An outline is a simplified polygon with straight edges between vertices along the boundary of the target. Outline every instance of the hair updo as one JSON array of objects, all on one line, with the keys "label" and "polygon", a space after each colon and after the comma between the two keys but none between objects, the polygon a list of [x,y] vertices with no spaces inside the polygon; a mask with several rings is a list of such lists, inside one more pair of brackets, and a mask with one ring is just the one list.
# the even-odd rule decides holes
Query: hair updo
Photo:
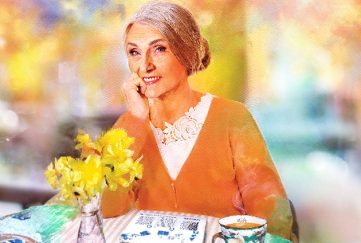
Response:
[{"label": "hair updo", "polygon": [[210,52],[207,40],[201,36],[199,28],[191,13],[184,8],[174,3],[153,1],[142,6],[131,19],[125,30],[126,35],[134,23],[143,23],[151,26],[157,29],[168,41],[171,49],[174,54],[182,64],[186,67],[188,75],[192,75],[192,74],[205,69],[210,64]]}]

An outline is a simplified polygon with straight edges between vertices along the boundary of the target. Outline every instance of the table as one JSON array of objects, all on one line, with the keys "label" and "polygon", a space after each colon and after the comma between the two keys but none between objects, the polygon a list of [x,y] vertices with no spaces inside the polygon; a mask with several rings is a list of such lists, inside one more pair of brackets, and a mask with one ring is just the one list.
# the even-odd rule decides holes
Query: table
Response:
[{"label": "table", "polygon": [[[64,242],[68,243],[77,242],[78,231],[80,224],[79,208],[71,206],[56,204],[51,205],[34,206],[14,214],[0,218],[0,235],[3,237],[9,235],[25,236],[41,242],[61,243]],[[130,210],[127,214],[117,217],[103,220],[103,228],[105,239],[107,243],[119,243],[121,234],[129,231],[127,227],[131,221],[138,220],[145,213],[149,215],[170,215],[179,216],[179,218],[185,218],[188,223],[191,218],[200,218],[198,216],[206,220],[205,238],[203,242],[208,243],[212,242],[212,238],[220,229],[218,223],[218,218],[209,216],[170,212],[152,211],[146,211]],[[289,241],[276,236],[267,234],[265,243],[289,243]],[[216,243],[223,243],[222,239],[217,239]],[[140,230],[137,225],[136,232]]]},{"label": "table", "polygon": [[[107,243],[118,243],[119,241],[120,232],[124,231],[125,228],[128,224],[137,214],[138,210],[132,210],[124,215],[119,217],[104,219],[103,224],[103,229],[105,238]],[[76,219],[69,223],[59,236],[59,242],[76,242],[77,238],[78,231],[80,224],[80,217],[77,217]],[[220,231],[218,223],[218,218],[209,216],[207,216],[207,222],[205,239],[204,243],[210,243],[214,234]],[[290,241],[274,236],[268,234],[266,238],[266,243],[286,243]],[[222,239],[217,239],[215,243],[223,243]]]},{"label": "table", "polygon": [[[132,210],[125,215],[113,218],[104,219],[103,224],[103,229],[105,238],[107,243],[113,243],[119,242],[119,238],[120,232],[122,232],[130,221],[134,218],[138,211],[139,210]],[[60,242],[76,242],[78,230],[80,225],[80,217],[77,217],[73,222],[69,223],[63,231],[59,236]],[[218,218],[212,217],[207,217],[207,222],[206,235],[205,242],[211,242],[213,234],[219,231],[218,222]]]}]

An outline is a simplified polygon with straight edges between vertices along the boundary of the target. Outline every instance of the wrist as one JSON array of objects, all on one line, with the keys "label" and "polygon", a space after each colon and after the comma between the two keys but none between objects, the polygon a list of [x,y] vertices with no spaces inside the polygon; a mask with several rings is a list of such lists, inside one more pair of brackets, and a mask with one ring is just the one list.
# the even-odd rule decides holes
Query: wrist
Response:
[{"label": "wrist", "polygon": [[130,111],[131,115],[141,121],[145,122],[149,118],[148,113],[142,112],[138,112]]}]

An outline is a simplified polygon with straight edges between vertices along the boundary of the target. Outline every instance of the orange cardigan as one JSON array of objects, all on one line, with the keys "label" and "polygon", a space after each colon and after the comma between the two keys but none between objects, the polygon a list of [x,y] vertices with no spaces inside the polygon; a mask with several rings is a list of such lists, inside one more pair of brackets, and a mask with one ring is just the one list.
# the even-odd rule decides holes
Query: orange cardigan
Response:
[{"label": "orange cardigan", "polygon": [[[244,213],[268,219],[268,231],[289,239],[291,230],[292,218],[288,201],[283,187],[275,167],[269,155],[264,141],[251,115],[243,104],[236,102],[214,97],[203,127],[189,156],[183,166],[176,180],[171,179],[163,162],[153,134],[148,122],[143,122],[126,113],[119,118],[113,127],[126,129],[129,136],[135,137],[135,142],[132,147],[135,151],[135,157],[143,154],[144,176],[131,190],[119,190],[115,192],[106,191],[103,195],[102,202],[102,210],[105,217],[113,217],[125,213],[134,202],[136,209],[171,211],[183,212],[215,216],[220,217]],[[237,193],[244,211],[236,208],[231,201]]]}]

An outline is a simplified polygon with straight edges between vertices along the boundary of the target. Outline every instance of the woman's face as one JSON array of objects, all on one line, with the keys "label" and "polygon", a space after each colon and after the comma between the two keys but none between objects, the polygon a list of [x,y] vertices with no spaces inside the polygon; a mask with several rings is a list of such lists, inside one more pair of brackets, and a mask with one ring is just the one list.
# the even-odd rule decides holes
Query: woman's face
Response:
[{"label": "woman's face", "polygon": [[135,73],[143,80],[146,85],[145,96],[149,98],[159,98],[173,91],[177,90],[177,87],[187,81],[187,77],[188,77],[186,69],[173,53],[168,42],[162,34],[156,29],[148,25],[136,23],[130,27],[125,40],[127,54],[130,71]]}]

